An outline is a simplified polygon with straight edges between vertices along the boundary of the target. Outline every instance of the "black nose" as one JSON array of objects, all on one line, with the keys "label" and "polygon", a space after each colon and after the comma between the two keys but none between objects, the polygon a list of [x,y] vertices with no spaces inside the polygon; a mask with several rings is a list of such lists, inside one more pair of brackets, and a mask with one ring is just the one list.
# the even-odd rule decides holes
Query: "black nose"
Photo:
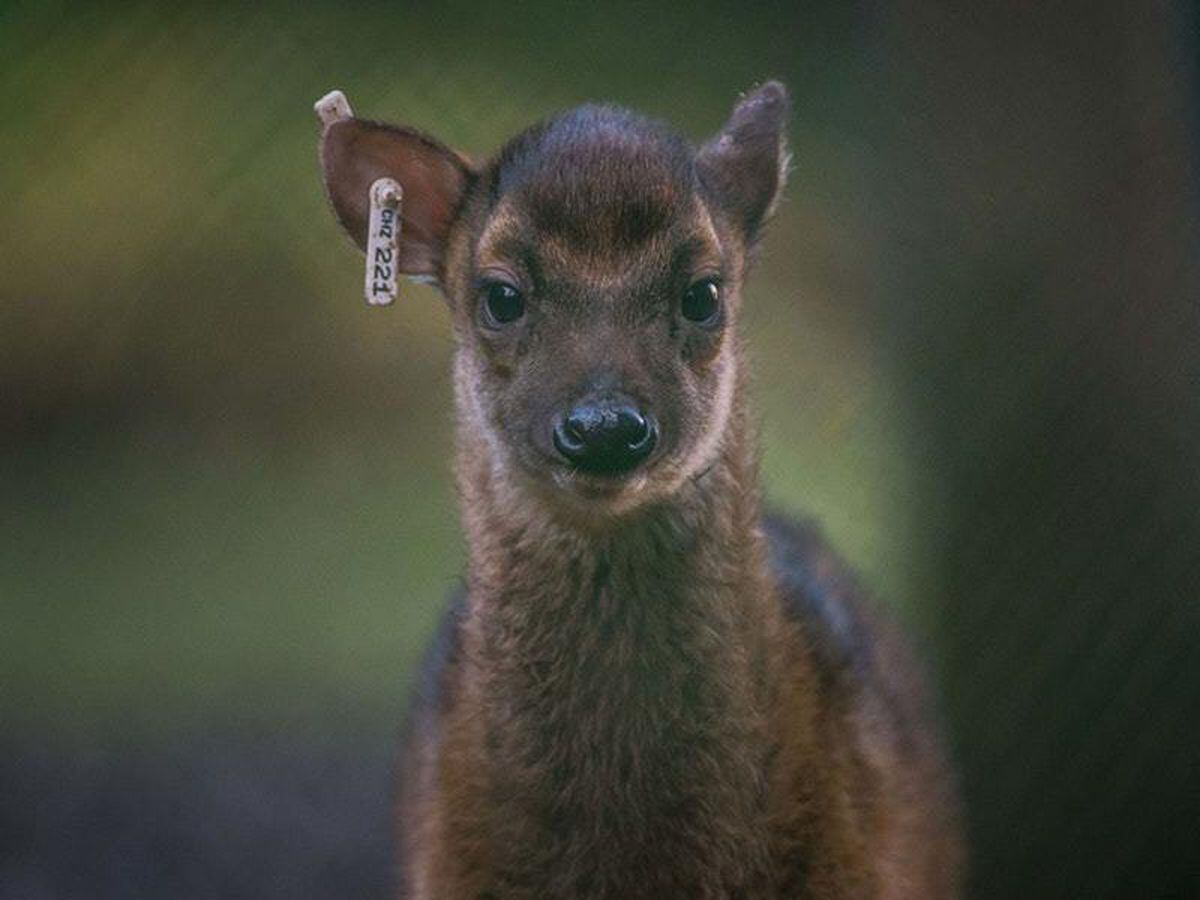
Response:
[{"label": "black nose", "polygon": [[593,474],[620,474],[631,470],[649,455],[657,442],[657,430],[652,420],[627,403],[597,401],[581,403],[557,423],[554,430],[554,442],[556,449],[578,469]]}]

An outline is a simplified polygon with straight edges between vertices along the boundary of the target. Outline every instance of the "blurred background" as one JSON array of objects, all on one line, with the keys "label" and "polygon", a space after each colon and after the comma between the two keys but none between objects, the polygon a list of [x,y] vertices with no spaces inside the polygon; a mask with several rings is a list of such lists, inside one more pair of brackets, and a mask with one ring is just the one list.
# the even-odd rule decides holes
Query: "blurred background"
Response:
[{"label": "blurred background", "polygon": [[819,520],[867,585],[911,624],[933,667],[968,800],[975,897],[1200,897],[1200,302],[1196,7],[1180,2],[691,3],[686,5],[444,2],[101,6],[9,0],[0,11],[0,897],[386,897],[390,882],[387,809],[393,750],[415,662],[464,559],[449,471],[452,432],[447,315],[438,294],[412,285],[393,309],[364,307],[360,258],[329,215],[317,176],[315,98],[339,86],[361,115],[419,126],[479,157],[534,120],[586,100],[612,100],[670,120],[698,141],[718,129],[738,92],[770,76],[786,80],[794,95],[794,173],[749,292],[747,316],[771,499]]}]

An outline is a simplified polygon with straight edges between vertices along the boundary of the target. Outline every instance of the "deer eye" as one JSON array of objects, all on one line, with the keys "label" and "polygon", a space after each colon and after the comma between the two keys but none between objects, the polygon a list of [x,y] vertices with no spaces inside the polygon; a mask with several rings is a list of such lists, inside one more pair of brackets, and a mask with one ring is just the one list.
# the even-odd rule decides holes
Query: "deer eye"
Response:
[{"label": "deer eye", "polygon": [[681,312],[684,318],[695,323],[705,325],[715,325],[719,319],[721,310],[719,285],[715,279],[706,278],[692,284],[684,294],[681,304]]},{"label": "deer eye", "polygon": [[496,328],[509,324],[521,318],[525,310],[524,300],[521,294],[514,286],[501,282],[490,282],[483,287],[483,317],[486,325]]}]

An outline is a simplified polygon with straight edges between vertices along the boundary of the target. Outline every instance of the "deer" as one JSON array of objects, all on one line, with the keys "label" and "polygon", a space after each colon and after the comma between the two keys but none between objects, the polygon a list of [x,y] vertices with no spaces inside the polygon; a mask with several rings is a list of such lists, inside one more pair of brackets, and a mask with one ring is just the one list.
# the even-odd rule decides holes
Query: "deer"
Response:
[{"label": "deer", "polygon": [[334,215],[360,249],[367,248],[372,184],[391,178],[403,194],[394,262],[400,275],[436,285],[452,319],[457,486],[467,550],[465,584],[451,599],[420,675],[401,752],[395,813],[399,897],[427,898],[706,898],[950,898],[960,895],[965,853],[955,779],[926,678],[898,623],[868,596],[813,523],[767,512],[758,476],[758,438],[738,326],[745,282],[789,172],[787,89],[771,80],[740,97],[720,133],[697,146],[665,124],[617,106],[586,104],[534,124],[479,163],[416,128],[357,119],[339,91],[321,106],[320,168]]}]

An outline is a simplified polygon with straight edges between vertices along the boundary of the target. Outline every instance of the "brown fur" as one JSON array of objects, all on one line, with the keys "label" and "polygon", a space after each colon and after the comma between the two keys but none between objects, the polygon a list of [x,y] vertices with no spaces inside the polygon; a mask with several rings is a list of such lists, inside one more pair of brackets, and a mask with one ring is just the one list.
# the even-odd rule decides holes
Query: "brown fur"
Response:
[{"label": "brown fur", "polygon": [[[414,714],[398,806],[402,895],[411,898],[949,898],[957,895],[961,855],[954,795],[916,671],[894,627],[860,601],[848,577],[811,529],[763,517],[741,351],[734,334],[747,258],[783,182],[783,88],[769,84],[740,103],[722,134],[696,153],[664,129],[618,111],[584,109],[524,133],[461,184],[457,165],[421,163],[418,176],[444,170],[445,186],[422,199],[415,237],[442,232],[407,256],[433,266],[452,307],[457,341],[458,481],[469,555],[466,597],[451,611]],[[641,470],[617,481],[586,478],[555,461],[544,424],[561,405],[601,380],[633,395],[663,422],[662,444]],[[372,144],[380,170],[360,161],[342,178],[346,148],[327,131],[324,151],[331,196],[345,223],[354,192],[382,173],[403,179],[415,154],[449,152],[424,138],[398,145],[392,162]],[[530,300],[524,320],[503,330],[479,326],[476,285],[493,276],[520,285]],[[725,309],[719,324],[702,327],[680,320],[671,298],[705,274],[719,274]]]}]

